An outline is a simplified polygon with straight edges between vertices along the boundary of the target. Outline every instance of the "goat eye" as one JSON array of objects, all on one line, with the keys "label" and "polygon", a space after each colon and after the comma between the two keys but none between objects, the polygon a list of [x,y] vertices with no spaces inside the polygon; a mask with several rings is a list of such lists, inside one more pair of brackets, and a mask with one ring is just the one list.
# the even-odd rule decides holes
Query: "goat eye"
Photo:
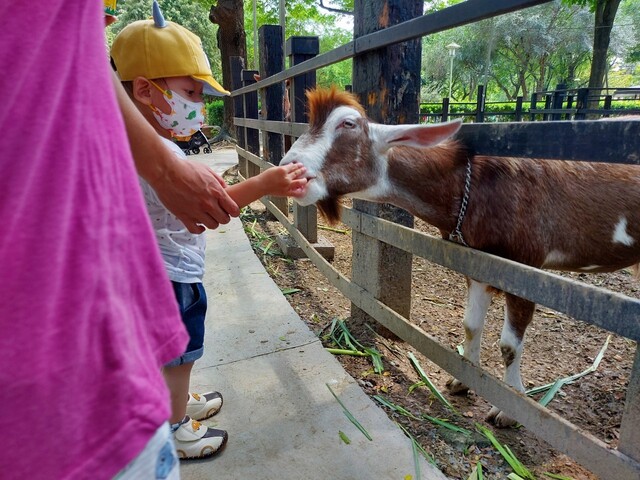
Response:
[{"label": "goat eye", "polygon": [[356,123],[352,120],[348,119],[346,119],[342,122],[341,126],[344,128],[348,129],[352,129],[356,127]]}]

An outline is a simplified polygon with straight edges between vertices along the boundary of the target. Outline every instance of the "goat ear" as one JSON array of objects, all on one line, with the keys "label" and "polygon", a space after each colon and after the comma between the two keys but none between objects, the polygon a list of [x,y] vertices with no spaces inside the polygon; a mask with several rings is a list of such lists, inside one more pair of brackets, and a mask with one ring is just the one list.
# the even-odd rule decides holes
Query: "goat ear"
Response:
[{"label": "goat ear", "polygon": [[400,145],[416,147],[427,147],[435,145],[454,135],[460,128],[462,121],[458,119],[453,121],[439,124],[415,125],[396,125],[390,126],[386,124],[380,132],[381,142],[385,150],[392,147]]}]

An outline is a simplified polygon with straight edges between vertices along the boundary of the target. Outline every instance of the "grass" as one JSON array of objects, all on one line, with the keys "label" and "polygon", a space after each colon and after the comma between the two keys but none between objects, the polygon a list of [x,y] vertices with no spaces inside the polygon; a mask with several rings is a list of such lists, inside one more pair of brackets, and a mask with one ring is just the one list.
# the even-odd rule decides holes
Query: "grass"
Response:
[{"label": "grass", "polygon": [[344,404],[338,397],[332,389],[328,383],[325,384],[333,396],[343,409],[343,412],[348,419],[359,429],[367,439],[371,441],[373,440],[370,434],[366,430],[360,423],[347,408]]},{"label": "grass", "polygon": [[356,340],[349,330],[344,320],[334,318],[329,331],[322,339],[326,341],[330,339],[337,348],[326,348],[330,353],[338,355],[348,355],[370,357],[372,362],[375,373],[380,374],[384,372],[384,366],[382,360],[382,355],[377,349],[370,347],[366,347]]}]

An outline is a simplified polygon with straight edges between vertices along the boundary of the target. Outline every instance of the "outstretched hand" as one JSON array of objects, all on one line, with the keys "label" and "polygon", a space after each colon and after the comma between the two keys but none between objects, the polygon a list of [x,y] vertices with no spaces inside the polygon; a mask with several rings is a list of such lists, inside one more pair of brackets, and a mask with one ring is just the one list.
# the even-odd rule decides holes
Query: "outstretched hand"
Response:
[{"label": "outstretched hand", "polygon": [[172,162],[172,169],[167,171],[167,174],[156,180],[152,186],[165,207],[183,222],[189,231],[193,233],[202,233],[206,228],[215,229],[221,224],[226,224],[230,221],[230,217],[237,217],[240,213],[237,205],[229,196],[225,190],[226,184],[220,176],[205,165],[186,160]]},{"label": "outstretched hand", "polygon": [[284,166],[279,166],[270,168],[263,173],[265,183],[269,194],[275,196],[288,196],[297,198],[303,196],[305,192],[308,179],[305,177],[306,169],[301,163],[292,163]]}]

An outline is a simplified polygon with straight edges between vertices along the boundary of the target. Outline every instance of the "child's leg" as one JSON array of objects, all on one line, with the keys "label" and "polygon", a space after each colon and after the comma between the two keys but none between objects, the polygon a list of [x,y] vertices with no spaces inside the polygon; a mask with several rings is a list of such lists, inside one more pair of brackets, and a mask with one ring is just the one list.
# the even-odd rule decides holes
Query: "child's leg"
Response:
[{"label": "child's leg", "polygon": [[172,412],[169,423],[174,424],[182,421],[186,414],[187,403],[189,396],[189,388],[190,376],[193,365],[193,361],[176,366],[163,367],[163,374],[171,395]]}]

